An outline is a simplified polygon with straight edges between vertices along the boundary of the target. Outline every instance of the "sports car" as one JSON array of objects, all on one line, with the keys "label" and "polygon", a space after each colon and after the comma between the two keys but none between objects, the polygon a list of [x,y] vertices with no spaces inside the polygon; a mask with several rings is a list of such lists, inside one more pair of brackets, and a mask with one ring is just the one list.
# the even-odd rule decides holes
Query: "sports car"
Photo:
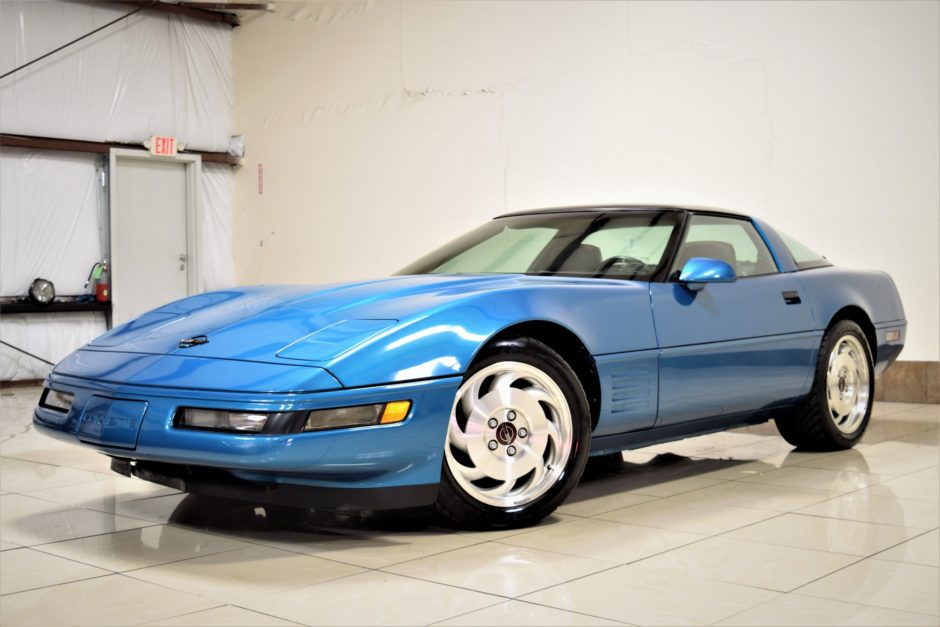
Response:
[{"label": "sports car", "polygon": [[384,509],[430,506],[454,524],[475,529],[532,525],[553,511],[577,484],[588,458],[774,419],[783,438],[800,448],[831,450],[851,448],[865,432],[871,414],[875,379],[901,352],[907,326],[894,281],[882,272],[841,269],[760,219],[713,209],[665,206],[601,206],[546,209],[503,215],[441,247],[388,278],[327,286],[258,286],[203,293],[161,307],[109,331],[62,360],[49,375],[33,419],[38,430],[109,455],[113,471],[193,492],[321,509]]}]

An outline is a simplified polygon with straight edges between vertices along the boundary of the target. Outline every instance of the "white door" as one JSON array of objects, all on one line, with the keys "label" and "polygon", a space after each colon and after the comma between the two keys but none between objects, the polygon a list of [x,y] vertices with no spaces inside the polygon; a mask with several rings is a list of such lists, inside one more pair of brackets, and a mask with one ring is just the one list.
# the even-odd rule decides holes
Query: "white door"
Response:
[{"label": "white door", "polygon": [[110,211],[112,324],[116,326],[152,309],[196,292],[195,277],[196,203],[200,156],[186,155],[173,158],[153,157],[144,151],[116,149],[111,152]]}]

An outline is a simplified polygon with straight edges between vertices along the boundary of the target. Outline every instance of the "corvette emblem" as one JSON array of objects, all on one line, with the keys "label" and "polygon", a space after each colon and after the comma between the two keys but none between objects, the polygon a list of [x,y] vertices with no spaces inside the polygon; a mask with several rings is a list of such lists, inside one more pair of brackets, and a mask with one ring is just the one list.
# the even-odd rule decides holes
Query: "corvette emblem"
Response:
[{"label": "corvette emblem", "polygon": [[209,342],[208,336],[204,335],[200,335],[189,338],[181,339],[178,345],[179,348],[189,348],[193,346],[204,344]]},{"label": "corvette emblem", "polygon": [[506,445],[510,444],[516,439],[516,429],[511,423],[505,422],[500,425],[497,429],[496,434],[497,439],[501,444]]}]

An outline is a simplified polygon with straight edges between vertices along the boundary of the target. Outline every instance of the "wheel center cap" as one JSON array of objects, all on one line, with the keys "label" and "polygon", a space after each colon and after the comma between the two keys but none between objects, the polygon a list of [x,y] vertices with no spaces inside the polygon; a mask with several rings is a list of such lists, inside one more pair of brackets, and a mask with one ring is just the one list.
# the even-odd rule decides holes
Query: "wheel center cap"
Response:
[{"label": "wheel center cap", "polygon": [[516,439],[517,431],[514,425],[508,422],[504,422],[497,427],[496,432],[496,437],[500,444],[504,445],[509,445]]}]

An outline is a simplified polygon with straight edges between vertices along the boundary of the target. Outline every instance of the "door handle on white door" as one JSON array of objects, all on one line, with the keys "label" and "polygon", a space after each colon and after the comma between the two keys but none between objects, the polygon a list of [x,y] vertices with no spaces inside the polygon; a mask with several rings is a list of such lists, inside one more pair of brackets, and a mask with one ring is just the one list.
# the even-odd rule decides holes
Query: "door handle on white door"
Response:
[{"label": "door handle on white door", "polygon": [[185,269],[185,263],[187,262],[188,258],[188,257],[185,253],[181,253],[179,256],[180,266],[180,271],[184,271]]}]

